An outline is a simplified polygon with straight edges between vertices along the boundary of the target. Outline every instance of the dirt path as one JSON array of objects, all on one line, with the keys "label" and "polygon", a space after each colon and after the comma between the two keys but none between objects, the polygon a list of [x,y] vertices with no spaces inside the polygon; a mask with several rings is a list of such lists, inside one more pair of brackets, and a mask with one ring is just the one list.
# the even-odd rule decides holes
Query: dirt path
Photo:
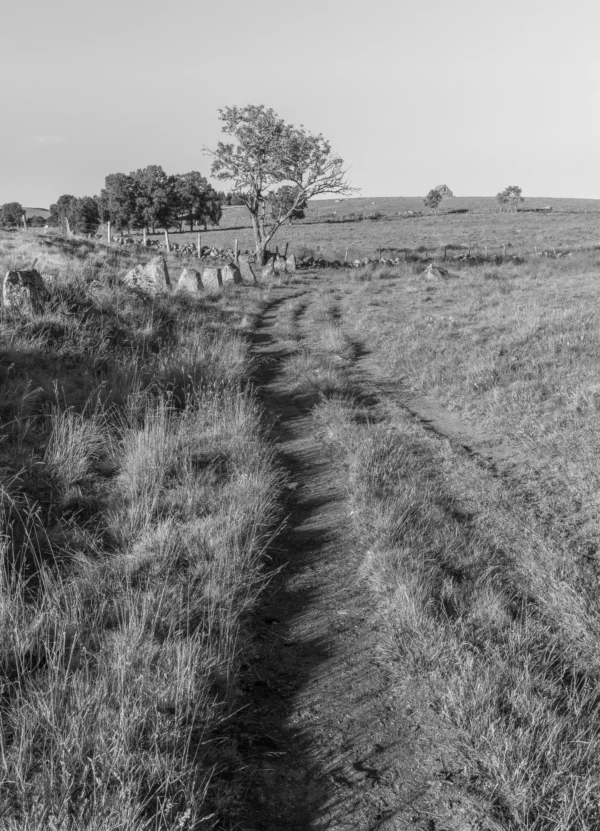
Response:
[{"label": "dirt path", "polygon": [[267,413],[273,422],[272,436],[289,479],[288,527],[270,553],[279,572],[271,585],[260,612],[253,665],[246,670],[245,686],[255,705],[245,716],[246,755],[254,784],[246,799],[244,828],[250,831],[321,829],[367,831],[373,829],[464,829],[465,806],[461,791],[446,775],[443,730],[420,698],[415,679],[403,678],[383,647],[383,627],[375,602],[359,576],[362,554],[352,534],[352,523],[346,498],[346,475],[341,463],[327,452],[315,435],[310,402],[296,400],[284,384],[281,369],[291,349],[278,340],[276,324],[285,300],[281,299],[270,304],[256,333],[254,351],[261,365],[256,380]]}]

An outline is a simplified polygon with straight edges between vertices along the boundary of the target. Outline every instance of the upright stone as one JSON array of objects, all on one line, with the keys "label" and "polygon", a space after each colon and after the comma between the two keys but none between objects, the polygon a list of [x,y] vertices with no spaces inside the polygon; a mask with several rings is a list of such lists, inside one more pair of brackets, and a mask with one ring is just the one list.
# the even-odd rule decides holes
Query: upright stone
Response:
[{"label": "upright stone", "polygon": [[286,263],[286,259],[282,256],[277,254],[273,261],[273,267],[274,273],[285,273],[287,270]]},{"label": "upright stone", "polygon": [[222,269],[222,281],[223,285],[230,284],[242,285],[243,283],[241,273],[238,267],[234,264],[228,263]]},{"label": "upright stone", "polygon": [[245,254],[246,255],[239,255],[238,262],[242,280],[245,285],[253,285],[257,283],[256,275],[252,265],[250,262],[249,255]]},{"label": "upright stone", "polygon": [[180,275],[177,287],[179,291],[196,294],[202,291],[203,288],[202,279],[200,272],[194,269],[188,268],[184,268]]},{"label": "upright stone", "polygon": [[261,273],[261,277],[263,280],[272,277],[274,274],[274,258],[271,258],[263,268]]},{"label": "upright stone", "polygon": [[203,270],[202,277],[202,283],[205,289],[211,291],[216,291],[220,289],[223,284],[221,268],[212,267],[208,267]]},{"label": "upright stone", "polygon": [[286,261],[287,271],[290,272],[295,272],[297,269],[297,264],[295,255],[292,253],[287,257]]},{"label": "upright stone", "polygon": [[50,298],[50,294],[39,272],[35,269],[20,271],[9,271],[5,276],[3,284],[3,303],[4,307],[13,309],[23,315],[30,316],[43,313],[46,301]]},{"label": "upright stone", "polygon": [[139,264],[129,271],[122,280],[125,285],[146,295],[152,297],[171,290],[171,283],[167,266],[164,257],[158,256],[153,258],[144,266]]}]

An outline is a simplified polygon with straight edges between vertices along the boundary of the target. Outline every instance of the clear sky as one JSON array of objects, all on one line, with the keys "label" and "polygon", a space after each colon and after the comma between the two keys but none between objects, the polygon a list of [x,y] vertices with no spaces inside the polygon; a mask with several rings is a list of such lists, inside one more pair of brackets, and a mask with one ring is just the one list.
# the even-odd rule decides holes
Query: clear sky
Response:
[{"label": "clear sky", "polygon": [[324,134],[350,167],[350,180],[365,196],[420,195],[445,182],[459,195],[494,195],[509,184],[521,185],[525,196],[600,197],[600,62],[598,42],[600,4],[590,0],[312,0],[290,3],[279,0],[192,0],[104,0],[103,4],[74,0],[6,0],[0,31],[0,203],[17,200],[26,206],[47,207],[62,194],[91,195],[100,191],[105,175],[160,163],[169,174],[196,169],[208,175],[210,164],[201,147],[214,146],[220,137],[219,106],[265,103],[288,121]]}]

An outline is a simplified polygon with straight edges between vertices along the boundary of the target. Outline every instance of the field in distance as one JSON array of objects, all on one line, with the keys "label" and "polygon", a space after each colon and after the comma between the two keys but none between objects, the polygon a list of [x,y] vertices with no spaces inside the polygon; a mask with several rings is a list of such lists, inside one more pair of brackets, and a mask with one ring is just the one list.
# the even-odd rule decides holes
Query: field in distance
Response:
[{"label": "field in distance", "polygon": [[[442,254],[444,247],[455,248],[472,247],[490,255],[506,253],[526,255],[545,250],[567,250],[593,247],[600,243],[600,200],[529,198],[522,205],[523,209],[550,206],[553,210],[545,212],[499,210],[498,202],[492,197],[456,197],[444,200],[441,214],[410,215],[403,212],[424,210],[422,197],[387,197],[314,201],[309,204],[306,219],[281,228],[270,247],[283,249],[287,244],[297,255],[310,254],[329,259],[343,259],[377,255],[379,249],[406,250],[419,250],[436,256]],[[201,233],[202,244],[231,249],[236,238],[241,249],[254,250],[253,234],[247,210],[242,206],[224,207],[221,226]],[[197,242],[197,231],[172,234],[173,241],[178,243]],[[378,219],[357,219],[362,214],[369,216],[380,214]],[[468,208],[469,213],[446,213],[464,208]],[[353,215],[355,220],[335,221]]]}]

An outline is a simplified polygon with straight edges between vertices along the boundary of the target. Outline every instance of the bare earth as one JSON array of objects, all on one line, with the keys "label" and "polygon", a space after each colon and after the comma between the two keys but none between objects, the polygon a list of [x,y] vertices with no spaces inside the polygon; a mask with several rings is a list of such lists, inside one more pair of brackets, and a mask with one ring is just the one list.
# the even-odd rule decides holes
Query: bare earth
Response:
[{"label": "bare earth", "polygon": [[[260,612],[253,665],[247,669],[245,683],[256,706],[242,717],[248,764],[254,771],[254,785],[247,797],[244,828],[268,831],[278,829],[421,829],[429,831],[466,831],[495,827],[485,821],[485,810],[467,791],[464,761],[450,750],[445,731],[420,690],[418,680],[407,675],[385,648],[385,623],[369,590],[360,577],[361,552],[353,535],[346,492],[346,471],[315,434],[310,400],[295,398],[286,388],[280,372],[290,347],[278,340],[276,327],[285,297],[270,302],[255,336],[255,354],[261,364],[256,379],[267,414],[273,419],[272,435],[289,479],[288,525],[270,553],[278,572]],[[366,381],[367,364],[355,372],[371,388],[369,400],[377,410],[385,392]],[[302,333],[302,308],[297,323]]]}]

